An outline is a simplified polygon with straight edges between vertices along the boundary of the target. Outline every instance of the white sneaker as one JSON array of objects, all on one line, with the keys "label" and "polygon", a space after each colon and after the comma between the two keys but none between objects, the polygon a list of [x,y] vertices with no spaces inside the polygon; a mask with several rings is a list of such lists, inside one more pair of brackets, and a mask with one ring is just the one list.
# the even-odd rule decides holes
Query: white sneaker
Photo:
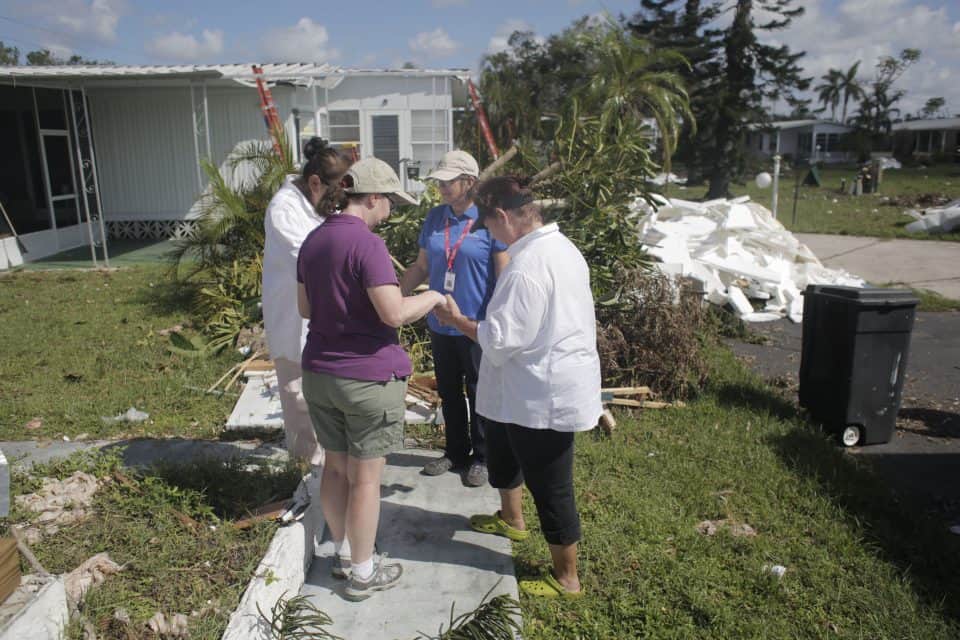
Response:
[{"label": "white sneaker", "polygon": [[310,506],[311,498],[305,482],[301,482],[295,491],[290,502],[277,519],[282,524],[287,524],[302,520],[308,507]]}]

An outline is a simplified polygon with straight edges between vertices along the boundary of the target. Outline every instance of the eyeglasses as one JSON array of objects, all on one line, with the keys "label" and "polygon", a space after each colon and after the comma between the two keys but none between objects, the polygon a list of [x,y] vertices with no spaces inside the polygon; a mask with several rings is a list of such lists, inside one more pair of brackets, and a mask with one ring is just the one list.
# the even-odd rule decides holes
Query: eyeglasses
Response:
[{"label": "eyeglasses", "polygon": [[447,188],[452,186],[461,181],[464,180],[465,176],[461,175],[449,180],[436,180],[439,187]]},{"label": "eyeglasses", "polygon": [[401,203],[396,200],[394,194],[379,194],[386,198],[389,204],[389,210],[392,214],[396,209]]}]

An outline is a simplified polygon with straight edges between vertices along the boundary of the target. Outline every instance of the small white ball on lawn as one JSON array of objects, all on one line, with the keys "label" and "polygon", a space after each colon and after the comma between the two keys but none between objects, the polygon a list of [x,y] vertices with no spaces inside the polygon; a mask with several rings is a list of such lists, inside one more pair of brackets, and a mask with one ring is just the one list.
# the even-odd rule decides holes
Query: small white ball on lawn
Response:
[{"label": "small white ball on lawn", "polygon": [[760,188],[765,188],[769,187],[772,183],[772,178],[770,174],[766,172],[762,172],[757,175],[755,179],[756,185]]}]

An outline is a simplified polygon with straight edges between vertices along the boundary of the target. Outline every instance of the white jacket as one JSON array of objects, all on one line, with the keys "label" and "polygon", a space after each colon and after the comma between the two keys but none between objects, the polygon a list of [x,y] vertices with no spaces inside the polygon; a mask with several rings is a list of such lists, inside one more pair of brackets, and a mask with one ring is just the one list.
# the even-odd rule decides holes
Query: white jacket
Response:
[{"label": "white jacket", "polygon": [[307,321],[300,316],[297,305],[297,260],[300,247],[307,235],[324,221],[304,195],[293,183],[297,176],[288,176],[287,180],[271,200],[265,215],[265,242],[263,262],[262,298],[264,322],[268,346],[272,358],[282,358],[299,362],[307,334]]},{"label": "white jacket", "polygon": [[600,364],[596,346],[596,322],[587,264],[578,250],[558,229],[557,224],[548,224],[526,235],[508,247],[510,262],[499,277],[484,320],[478,323],[477,336],[482,353],[477,392],[477,412],[486,418],[527,427],[565,432],[590,430],[595,426],[602,411]]}]

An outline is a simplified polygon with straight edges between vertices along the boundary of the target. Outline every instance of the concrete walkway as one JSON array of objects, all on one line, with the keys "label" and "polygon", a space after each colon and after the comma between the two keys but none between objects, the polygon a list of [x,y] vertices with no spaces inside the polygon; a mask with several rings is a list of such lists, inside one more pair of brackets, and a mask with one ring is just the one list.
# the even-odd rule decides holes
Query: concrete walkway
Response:
[{"label": "concrete walkway", "polygon": [[408,449],[388,457],[382,485],[383,504],[378,539],[378,549],[403,564],[404,574],[396,587],[358,603],[347,600],[342,593],[346,582],[331,577],[332,542],[322,544],[301,592],[335,621],[330,631],[348,640],[405,640],[417,637],[420,632],[436,635],[440,626],[449,627],[451,605],[455,605],[454,617],[476,608],[485,594],[495,587],[493,595],[504,593],[518,597],[510,542],[505,538],[477,533],[469,529],[468,518],[473,513],[492,513],[499,508],[498,494],[493,488],[466,488],[460,473],[448,473],[438,477],[428,477],[420,474],[421,466],[440,452]]},{"label": "concrete walkway", "polygon": [[796,238],[810,248],[826,267],[843,269],[876,285],[894,282],[904,284],[914,288],[929,289],[951,299],[960,300],[960,243],[947,241],[895,239],[834,235],[797,233]]}]

